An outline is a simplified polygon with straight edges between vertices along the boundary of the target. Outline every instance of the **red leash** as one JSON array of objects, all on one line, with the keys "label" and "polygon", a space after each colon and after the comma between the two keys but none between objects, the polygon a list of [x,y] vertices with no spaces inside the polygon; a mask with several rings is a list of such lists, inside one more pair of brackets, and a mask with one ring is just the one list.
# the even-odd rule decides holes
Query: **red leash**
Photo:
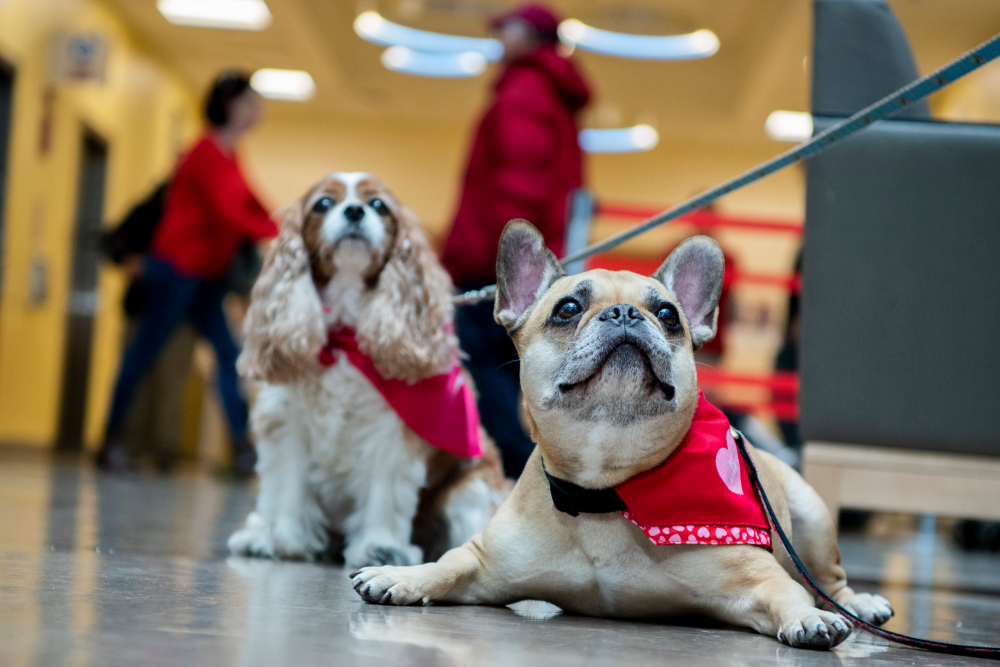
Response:
[{"label": "red leash", "polygon": [[786,534],[782,528],[761,484],[755,464],[747,452],[742,434],[737,432],[739,436],[736,440],[738,450],[747,465],[751,483],[764,506],[775,531],[796,569],[818,596],[839,613],[850,620],[857,626],[875,635],[903,645],[939,653],[995,659],[1000,660],[1000,648],[962,645],[917,638],[889,631],[861,620],[826,594],[813,578],[799,558]]}]

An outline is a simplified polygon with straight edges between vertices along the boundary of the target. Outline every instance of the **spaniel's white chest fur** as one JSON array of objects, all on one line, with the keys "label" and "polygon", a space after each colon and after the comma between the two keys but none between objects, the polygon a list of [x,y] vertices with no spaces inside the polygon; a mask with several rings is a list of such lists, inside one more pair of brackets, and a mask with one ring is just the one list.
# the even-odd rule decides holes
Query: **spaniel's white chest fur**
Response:
[{"label": "spaniel's white chest fur", "polygon": [[[349,566],[370,561],[371,548],[395,548],[413,562],[421,562],[420,550],[409,543],[411,524],[427,474],[426,461],[432,449],[408,428],[364,375],[339,354],[338,362],[319,375],[291,385],[264,385],[259,392],[251,417],[255,433],[268,435],[259,442],[261,487],[258,508],[274,508],[276,517],[266,535],[254,535],[259,546],[248,550],[270,556],[310,558],[325,551],[331,530],[344,535],[347,545],[344,556]],[[249,518],[246,529],[232,538],[239,543],[241,533],[254,528],[255,517]]]}]

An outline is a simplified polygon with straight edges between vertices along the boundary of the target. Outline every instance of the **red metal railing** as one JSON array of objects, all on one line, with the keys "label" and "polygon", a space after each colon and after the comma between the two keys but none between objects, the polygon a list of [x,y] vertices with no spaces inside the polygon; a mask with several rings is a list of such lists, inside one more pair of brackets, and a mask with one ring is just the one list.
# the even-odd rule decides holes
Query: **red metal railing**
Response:
[{"label": "red metal railing", "polygon": [[[709,394],[717,394],[713,401],[722,407],[746,413],[768,412],[781,421],[797,421],[799,413],[798,399],[799,383],[798,374],[791,371],[777,371],[770,374],[758,375],[725,371],[713,367],[698,365],[698,384]],[[701,233],[720,228],[728,228],[775,233],[784,233],[801,236],[804,227],[799,222],[764,220],[720,215],[712,210],[700,210],[684,216],[677,222],[693,226]],[[586,260],[588,268],[602,268],[610,270],[628,270],[647,275],[653,273],[663,261],[603,253]],[[801,288],[801,278],[794,274],[760,274],[736,270],[730,272],[729,280],[734,283],[776,287],[797,294]],[[597,206],[595,215],[632,220],[644,220],[660,213],[662,209],[621,203],[602,203]],[[771,400],[741,401],[725,394],[734,392],[719,392],[720,388],[751,387],[769,390]]]},{"label": "red metal railing", "polygon": [[[726,227],[774,232],[780,232],[801,235],[803,231],[803,227],[801,223],[790,221],[780,221],[745,218],[737,216],[721,216],[712,210],[700,210],[688,214],[678,219],[679,223],[686,223],[707,231],[715,228]],[[660,213],[662,209],[622,203],[599,203],[595,211],[595,215],[639,220],[644,220]]]},{"label": "red metal railing", "polygon": [[712,367],[698,366],[698,383],[707,394],[724,386],[750,386],[771,389],[771,401],[747,401],[731,400],[726,397],[721,397],[715,401],[719,406],[742,412],[771,412],[779,421],[794,422],[798,420],[799,409],[798,402],[799,381],[797,373],[790,371],[778,371],[765,375],[754,375],[724,371]]}]

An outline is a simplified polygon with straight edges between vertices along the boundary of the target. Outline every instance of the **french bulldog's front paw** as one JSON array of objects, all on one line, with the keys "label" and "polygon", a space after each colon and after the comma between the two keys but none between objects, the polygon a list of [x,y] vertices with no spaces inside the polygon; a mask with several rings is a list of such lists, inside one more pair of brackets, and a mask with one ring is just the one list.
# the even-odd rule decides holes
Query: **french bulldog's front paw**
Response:
[{"label": "french bulldog's front paw", "polygon": [[365,567],[358,571],[351,573],[352,585],[354,589],[365,602],[376,604],[405,606],[420,601],[426,604],[429,600],[421,586],[420,579],[413,571],[419,568],[407,567],[383,566],[381,567]]},{"label": "french bulldog's front paw", "polygon": [[859,593],[843,603],[843,606],[865,622],[880,626],[893,616],[894,612],[888,600],[878,594]]},{"label": "french bulldog's front paw", "polygon": [[781,641],[793,647],[824,650],[832,648],[841,643],[849,637],[853,626],[848,620],[837,614],[816,609],[812,609],[805,617],[785,623],[779,630],[777,638]]}]

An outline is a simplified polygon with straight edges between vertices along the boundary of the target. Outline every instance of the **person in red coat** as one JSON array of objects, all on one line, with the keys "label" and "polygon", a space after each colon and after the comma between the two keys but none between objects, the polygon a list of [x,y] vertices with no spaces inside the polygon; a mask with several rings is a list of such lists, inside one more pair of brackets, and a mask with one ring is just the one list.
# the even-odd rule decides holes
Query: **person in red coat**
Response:
[{"label": "person in red coat", "polygon": [[[528,3],[492,20],[492,26],[504,47],[504,70],[496,82],[494,99],[478,125],[463,182],[461,197],[452,227],[441,258],[461,292],[495,283],[495,269],[499,238],[506,223],[513,218],[526,218],[541,231],[549,248],[559,257],[563,250],[569,193],[582,185],[582,161],[576,116],[589,100],[589,87],[570,59],[558,54],[557,18],[548,8]],[[519,370],[514,349],[504,329],[492,320],[492,302],[458,308],[456,326],[462,347],[468,356],[465,364],[477,383],[482,422],[503,453],[505,470],[509,477],[518,477],[534,446],[522,429],[518,417]]]},{"label": "person in red coat", "polygon": [[259,119],[261,103],[259,95],[250,88],[248,76],[228,72],[215,81],[204,110],[210,127],[178,165],[168,193],[163,218],[154,233],[150,254],[143,271],[148,293],[137,334],[125,353],[113,397],[103,445],[96,459],[100,466],[113,469],[127,468],[130,464],[122,439],[122,426],[136,387],[176,328],[188,319],[213,346],[217,358],[219,389],[231,428],[236,473],[249,477],[256,463],[256,455],[246,436],[247,406],[239,391],[235,364],[238,353],[222,310],[226,273],[240,243],[277,236],[278,228],[251,190],[241,172],[234,150],[240,139]]}]

